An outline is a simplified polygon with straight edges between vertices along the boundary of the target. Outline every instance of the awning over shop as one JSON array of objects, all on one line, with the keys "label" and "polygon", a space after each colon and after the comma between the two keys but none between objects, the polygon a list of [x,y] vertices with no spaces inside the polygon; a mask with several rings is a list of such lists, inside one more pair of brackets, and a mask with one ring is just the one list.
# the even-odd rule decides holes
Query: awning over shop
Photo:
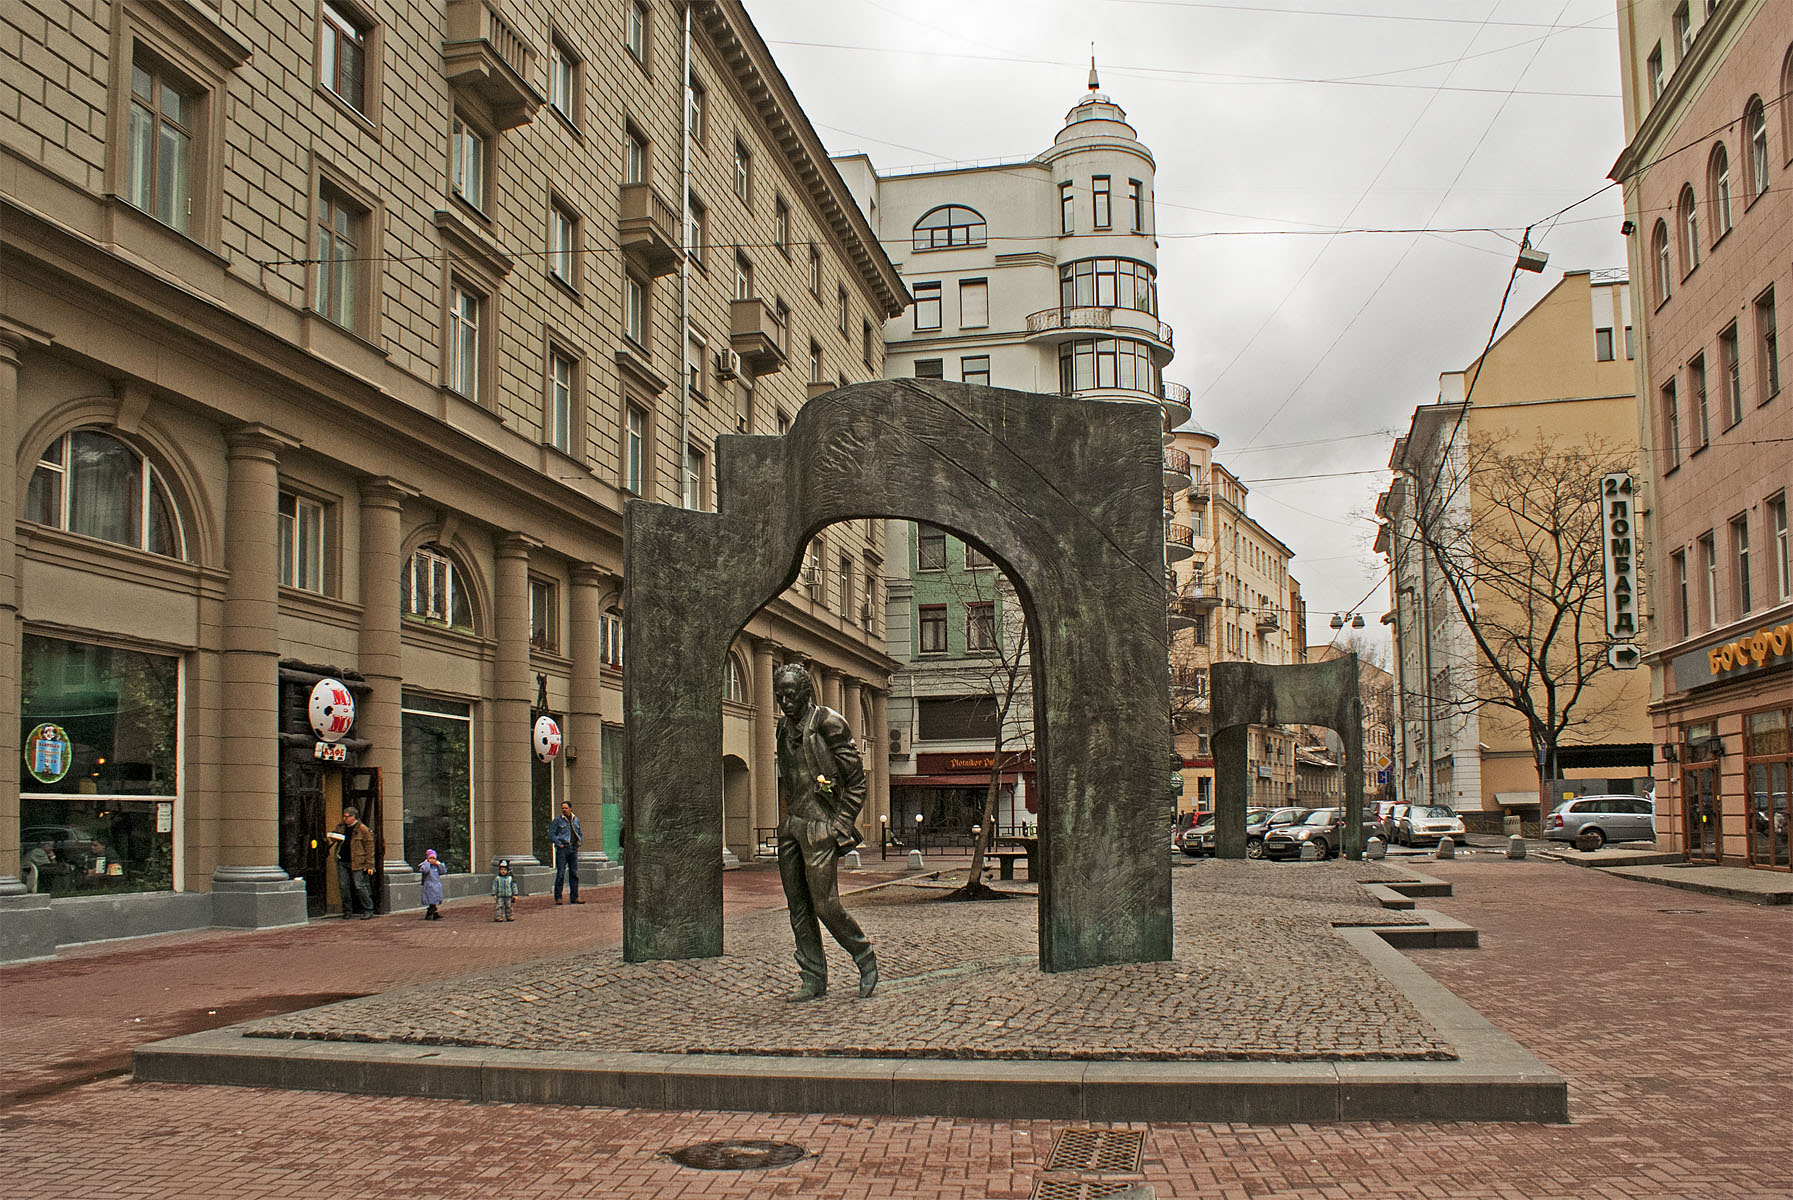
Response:
[{"label": "awning over shop", "polygon": [[1556,753],[1558,771],[1574,769],[1580,770],[1613,767],[1638,767],[1648,769],[1653,765],[1654,747],[1650,742],[1623,744],[1606,744],[1587,746],[1558,746]]},{"label": "awning over shop", "polygon": [[[936,775],[892,775],[889,780],[890,787],[983,787],[988,785],[989,774],[940,774]],[[1001,783],[1012,786],[1016,781],[1016,775],[1011,772],[1001,774]]]}]

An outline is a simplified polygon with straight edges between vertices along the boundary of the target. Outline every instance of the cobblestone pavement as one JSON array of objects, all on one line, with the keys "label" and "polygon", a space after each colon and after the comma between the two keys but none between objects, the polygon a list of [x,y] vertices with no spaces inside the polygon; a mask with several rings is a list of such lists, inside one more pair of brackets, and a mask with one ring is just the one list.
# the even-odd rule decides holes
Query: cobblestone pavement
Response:
[{"label": "cobblestone pavement", "polygon": [[1037,901],[1030,895],[977,904],[943,902],[950,885],[888,885],[853,898],[850,904],[879,952],[882,983],[872,1000],[859,1000],[851,961],[833,947],[836,987],[821,1001],[791,1007],[778,999],[795,985],[788,921],[781,912],[759,912],[730,921],[724,958],[629,964],[614,953],[580,953],[258,1022],[258,1035],[532,1049],[972,1059],[1442,1059],[1456,1056],[1410,1003],[1329,930],[1332,923],[1393,923],[1415,919],[1381,909],[1353,881],[1388,874],[1380,867],[1334,862],[1290,872],[1270,863],[1235,862],[1174,874],[1175,960],[1042,975],[1037,966]]},{"label": "cobblestone pavement", "polygon": [[[1482,930],[1482,950],[1413,952],[1416,962],[1570,1079],[1572,1123],[1562,1126],[1406,1123],[1134,1126],[1146,1133],[1142,1174],[1159,1197],[1277,1200],[1788,1200],[1793,1129],[1793,1005],[1793,912],[1676,892],[1559,864],[1475,858],[1421,867],[1457,885],[1454,898],[1426,902]],[[143,1084],[110,1079],[48,1095],[0,1114],[6,1193],[48,1200],[110,1196],[174,1199],[432,1196],[460,1200],[575,1200],[582,1197],[815,1197],[821,1200],[1022,1200],[1041,1179],[1060,1123],[554,1108]],[[65,1010],[108,1009],[85,1020],[107,1028],[176,980],[168,1005],[202,1006],[222,988],[288,994],[341,982],[406,972],[402,961],[380,968],[350,946],[379,937],[384,921],[325,930],[318,946],[258,961],[259,979],[238,976],[236,952],[161,961],[133,950],[103,952],[59,994]],[[675,1166],[661,1150],[729,1137],[797,1142],[810,1156],[776,1171],[705,1172]],[[2,973],[10,1063],[78,1047],[48,1044],[41,1018],[18,1027],[12,1000],[45,965]],[[542,912],[534,924],[565,939],[597,914],[589,907]],[[751,882],[729,875],[730,895]],[[522,934],[522,920],[492,931]]]}]

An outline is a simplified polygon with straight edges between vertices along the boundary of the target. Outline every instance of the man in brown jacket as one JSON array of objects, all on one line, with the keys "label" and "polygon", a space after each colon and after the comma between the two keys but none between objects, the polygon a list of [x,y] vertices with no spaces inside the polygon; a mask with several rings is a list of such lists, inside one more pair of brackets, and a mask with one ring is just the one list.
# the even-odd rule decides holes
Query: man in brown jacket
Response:
[{"label": "man in brown jacket", "polygon": [[327,836],[336,845],[337,867],[342,919],[349,919],[354,912],[359,911],[362,919],[371,919],[374,914],[372,887],[375,865],[374,839],[371,829],[359,819],[358,810],[352,806],[342,809],[342,822]]}]

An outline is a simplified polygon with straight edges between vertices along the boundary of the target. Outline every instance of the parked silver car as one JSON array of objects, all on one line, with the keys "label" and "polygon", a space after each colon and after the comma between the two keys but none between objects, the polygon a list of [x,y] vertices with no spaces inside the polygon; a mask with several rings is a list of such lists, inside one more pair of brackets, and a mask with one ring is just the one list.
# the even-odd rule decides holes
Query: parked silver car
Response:
[{"label": "parked silver car", "polygon": [[1461,819],[1446,805],[1408,805],[1405,811],[1398,814],[1395,830],[1395,839],[1403,845],[1412,846],[1435,843],[1446,835],[1459,845],[1466,837],[1466,829]]},{"label": "parked silver car", "polygon": [[1651,799],[1633,795],[1602,795],[1581,797],[1561,803],[1545,821],[1545,832],[1548,840],[1576,843],[1585,831],[1596,849],[1607,842],[1650,841],[1655,840],[1654,809]]}]

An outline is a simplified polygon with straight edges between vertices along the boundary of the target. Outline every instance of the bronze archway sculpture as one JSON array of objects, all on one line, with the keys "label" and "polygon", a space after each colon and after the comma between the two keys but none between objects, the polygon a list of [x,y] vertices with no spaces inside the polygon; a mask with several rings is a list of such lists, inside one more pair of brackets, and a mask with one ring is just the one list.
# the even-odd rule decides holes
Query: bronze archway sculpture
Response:
[{"label": "bronze archway sculpture", "polygon": [[795,582],[806,543],[823,527],[849,518],[892,517],[927,522],[971,537],[1008,573],[1028,611],[1041,791],[1039,953],[1045,971],[1170,958],[1172,942],[1165,832],[1171,807],[1160,410],[1144,403],[1094,401],[934,381],[896,380],[850,385],[809,402],[784,437],[727,436],[717,447],[718,513],[693,511],[636,500],[625,506],[624,958],[630,961],[708,957],[722,954],[719,679],[730,644],[752,615]]}]

